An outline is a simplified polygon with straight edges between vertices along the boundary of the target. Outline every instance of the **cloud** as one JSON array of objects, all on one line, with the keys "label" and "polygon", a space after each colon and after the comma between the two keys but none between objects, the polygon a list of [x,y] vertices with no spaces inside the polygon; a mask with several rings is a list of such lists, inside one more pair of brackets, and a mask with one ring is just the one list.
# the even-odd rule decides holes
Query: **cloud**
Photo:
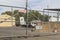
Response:
[{"label": "cloud", "polygon": [[[36,10],[44,10],[42,9],[47,8],[47,4],[49,7],[50,8],[60,8],[60,4],[59,6],[60,2],[60,0],[28,0],[28,8],[30,8]],[[25,4],[26,0],[1,0],[0,3],[0,5],[9,5],[16,6],[25,7],[26,5],[25,6],[26,2]],[[6,8],[0,7],[2,10],[2,11],[9,10],[10,10],[10,8]],[[1,13],[1,9],[0,11]]]},{"label": "cloud", "polygon": [[0,3],[0,4],[4,5],[8,5],[19,6],[25,6],[25,1],[21,0],[1,0]]},{"label": "cloud", "polygon": [[[1,0],[0,3],[0,5],[4,5],[16,6],[25,7],[25,0],[24,1],[22,0]],[[12,9],[7,7],[2,7],[0,6],[0,10],[1,8],[0,13],[1,13],[5,11],[8,11]]]},{"label": "cloud", "polygon": [[[30,3],[31,6],[30,7],[31,7],[31,9],[40,10],[45,8],[47,8],[47,5],[49,6],[49,8],[60,8],[60,5],[59,4],[60,4],[60,0],[36,0],[35,3],[33,2],[33,3],[32,2]],[[31,3],[32,3],[32,4]]]}]

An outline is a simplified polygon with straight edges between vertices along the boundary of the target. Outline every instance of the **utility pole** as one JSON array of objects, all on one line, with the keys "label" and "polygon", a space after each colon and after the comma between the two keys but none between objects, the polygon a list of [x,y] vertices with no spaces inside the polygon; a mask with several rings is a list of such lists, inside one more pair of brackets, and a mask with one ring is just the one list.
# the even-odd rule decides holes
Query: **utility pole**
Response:
[{"label": "utility pole", "polygon": [[[48,12],[48,33],[50,33],[51,28],[50,27],[49,16],[49,10],[48,10],[47,14]],[[47,5],[47,9],[49,9],[49,6],[50,5]]]},{"label": "utility pole", "polygon": [[57,22],[59,22],[59,10],[57,13]]},{"label": "utility pole", "polygon": [[12,11],[11,18],[11,24],[13,27],[13,7],[11,7],[11,13]]},{"label": "utility pole", "polygon": [[26,0],[26,38],[28,35],[28,0]]}]

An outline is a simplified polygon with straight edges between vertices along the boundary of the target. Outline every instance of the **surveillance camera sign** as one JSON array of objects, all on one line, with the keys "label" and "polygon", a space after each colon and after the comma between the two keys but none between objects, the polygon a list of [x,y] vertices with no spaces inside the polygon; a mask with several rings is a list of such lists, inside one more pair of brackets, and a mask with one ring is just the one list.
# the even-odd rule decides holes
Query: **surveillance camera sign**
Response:
[{"label": "surveillance camera sign", "polygon": [[25,25],[26,24],[24,20],[24,17],[20,17],[20,23],[21,25]]}]

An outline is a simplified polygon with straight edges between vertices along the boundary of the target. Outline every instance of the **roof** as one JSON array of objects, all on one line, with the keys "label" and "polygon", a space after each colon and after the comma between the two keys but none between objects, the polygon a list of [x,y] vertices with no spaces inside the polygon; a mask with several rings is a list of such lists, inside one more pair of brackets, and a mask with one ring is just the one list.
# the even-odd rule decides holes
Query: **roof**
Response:
[{"label": "roof", "polygon": [[54,9],[43,9],[45,10],[56,11],[60,11],[60,9],[56,9],[58,8]]}]

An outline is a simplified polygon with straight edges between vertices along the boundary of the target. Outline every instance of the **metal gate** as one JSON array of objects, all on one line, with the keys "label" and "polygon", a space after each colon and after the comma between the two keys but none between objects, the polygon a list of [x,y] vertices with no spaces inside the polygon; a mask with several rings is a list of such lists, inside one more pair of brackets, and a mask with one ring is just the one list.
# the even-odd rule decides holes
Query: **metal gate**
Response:
[{"label": "metal gate", "polygon": [[[45,10],[50,10],[50,9],[43,9],[43,11],[40,11],[40,10],[32,10],[31,8],[29,9],[27,8],[27,5],[26,5],[26,8],[23,7],[17,7],[18,6],[0,5],[1,7],[5,7],[10,9],[10,11],[9,10],[5,12],[1,13],[1,15],[0,15],[0,32],[2,33],[0,34],[1,36],[0,37],[20,37],[21,35],[22,37],[27,37],[27,36],[30,37],[30,36],[40,36],[40,33],[41,35],[47,35],[47,34],[50,35],[50,34],[54,34],[60,32],[60,28],[59,25],[60,25],[60,22],[58,21],[59,20],[59,15],[58,14],[59,12],[57,13],[57,12],[45,11]],[[50,13],[54,14],[53,13],[57,13],[56,15],[57,15],[56,17],[57,17],[57,19],[56,22],[51,21],[51,20],[49,21],[49,19],[51,18]],[[46,15],[48,17],[46,21]],[[20,10],[20,9],[23,9],[23,10]],[[40,12],[42,12],[40,13]],[[43,13],[41,14],[41,13]]]},{"label": "metal gate", "polygon": [[[27,15],[23,15],[25,13],[21,12],[20,13],[21,9],[26,9],[23,7],[12,6],[6,5],[0,5],[0,6],[2,9],[5,8],[7,10],[2,12],[0,11],[1,12],[0,19],[0,29],[1,35],[0,33],[1,36],[0,37],[13,37],[22,36],[26,36],[26,27],[24,27],[20,26],[20,17],[21,17],[23,16],[21,15],[25,16]],[[8,7],[8,11],[7,9]]]}]

